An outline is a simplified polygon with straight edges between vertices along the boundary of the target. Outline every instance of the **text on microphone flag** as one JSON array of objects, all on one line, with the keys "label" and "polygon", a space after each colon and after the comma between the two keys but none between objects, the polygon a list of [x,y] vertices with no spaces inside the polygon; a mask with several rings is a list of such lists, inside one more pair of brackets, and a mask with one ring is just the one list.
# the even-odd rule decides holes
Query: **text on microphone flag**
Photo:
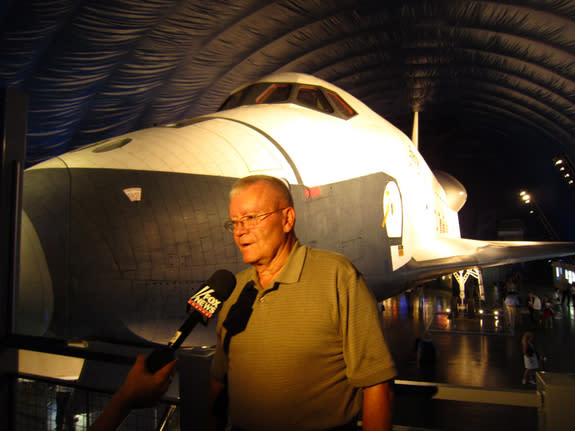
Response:
[{"label": "text on microphone flag", "polygon": [[215,292],[210,286],[205,286],[205,287],[192,296],[189,300],[188,303],[193,307],[204,315],[209,318],[214,314],[221,303],[221,301],[217,299],[211,294]]}]

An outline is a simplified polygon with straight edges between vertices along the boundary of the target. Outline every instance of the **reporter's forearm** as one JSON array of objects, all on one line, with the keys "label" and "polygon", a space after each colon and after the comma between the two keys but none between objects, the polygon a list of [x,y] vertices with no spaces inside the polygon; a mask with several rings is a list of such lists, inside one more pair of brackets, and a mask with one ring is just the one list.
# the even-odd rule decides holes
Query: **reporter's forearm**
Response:
[{"label": "reporter's forearm", "polygon": [[171,362],[153,374],[148,371],[146,367],[146,355],[139,355],[135,363],[132,367],[122,385],[112,397],[110,401],[96,421],[90,427],[87,431],[113,431],[117,429],[134,408],[141,408],[150,407],[156,404],[168,389],[175,371],[177,360]]},{"label": "reporter's forearm", "polygon": [[112,398],[104,410],[93,424],[88,429],[88,431],[114,431],[120,426],[132,410],[129,402],[119,390]]}]

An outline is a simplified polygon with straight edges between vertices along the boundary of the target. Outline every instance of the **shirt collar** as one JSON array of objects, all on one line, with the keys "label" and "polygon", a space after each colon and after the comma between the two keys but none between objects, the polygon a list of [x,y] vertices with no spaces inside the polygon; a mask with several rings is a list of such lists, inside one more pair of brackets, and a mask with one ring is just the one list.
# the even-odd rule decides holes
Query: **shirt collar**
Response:
[{"label": "shirt collar", "polygon": [[296,241],[296,242],[284,267],[278,276],[275,281],[277,282],[289,284],[298,282],[300,278],[307,253],[307,248]]}]

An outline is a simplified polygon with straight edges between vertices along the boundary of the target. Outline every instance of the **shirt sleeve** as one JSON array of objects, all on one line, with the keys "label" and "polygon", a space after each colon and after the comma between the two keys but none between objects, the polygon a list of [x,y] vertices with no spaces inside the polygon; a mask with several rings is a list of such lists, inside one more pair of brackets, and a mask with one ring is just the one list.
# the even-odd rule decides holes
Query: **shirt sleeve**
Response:
[{"label": "shirt sleeve", "polygon": [[396,374],[395,366],[383,335],[383,320],[374,296],[367,286],[363,277],[352,264],[348,263],[338,275],[338,287],[340,299],[340,314],[343,342],[343,351],[346,364],[347,376],[351,384],[357,387],[363,387],[375,385],[394,378]]}]

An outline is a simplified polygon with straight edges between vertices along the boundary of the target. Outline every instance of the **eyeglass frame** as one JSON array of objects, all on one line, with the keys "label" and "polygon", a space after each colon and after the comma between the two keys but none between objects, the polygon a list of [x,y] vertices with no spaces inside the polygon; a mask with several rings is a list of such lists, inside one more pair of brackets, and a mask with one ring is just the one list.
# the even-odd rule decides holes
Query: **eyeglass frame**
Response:
[{"label": "eyeglass frame", "polygon": [[282,207],[284,208],[277,209],[273,211],[257,215],[247,215],[243,216],[236,220],[229,220],[224,223],[224,228],[232,234],[240,223],[242,227],[249,229],[253,228],[266,218],[271,215],[289,207]]}]

